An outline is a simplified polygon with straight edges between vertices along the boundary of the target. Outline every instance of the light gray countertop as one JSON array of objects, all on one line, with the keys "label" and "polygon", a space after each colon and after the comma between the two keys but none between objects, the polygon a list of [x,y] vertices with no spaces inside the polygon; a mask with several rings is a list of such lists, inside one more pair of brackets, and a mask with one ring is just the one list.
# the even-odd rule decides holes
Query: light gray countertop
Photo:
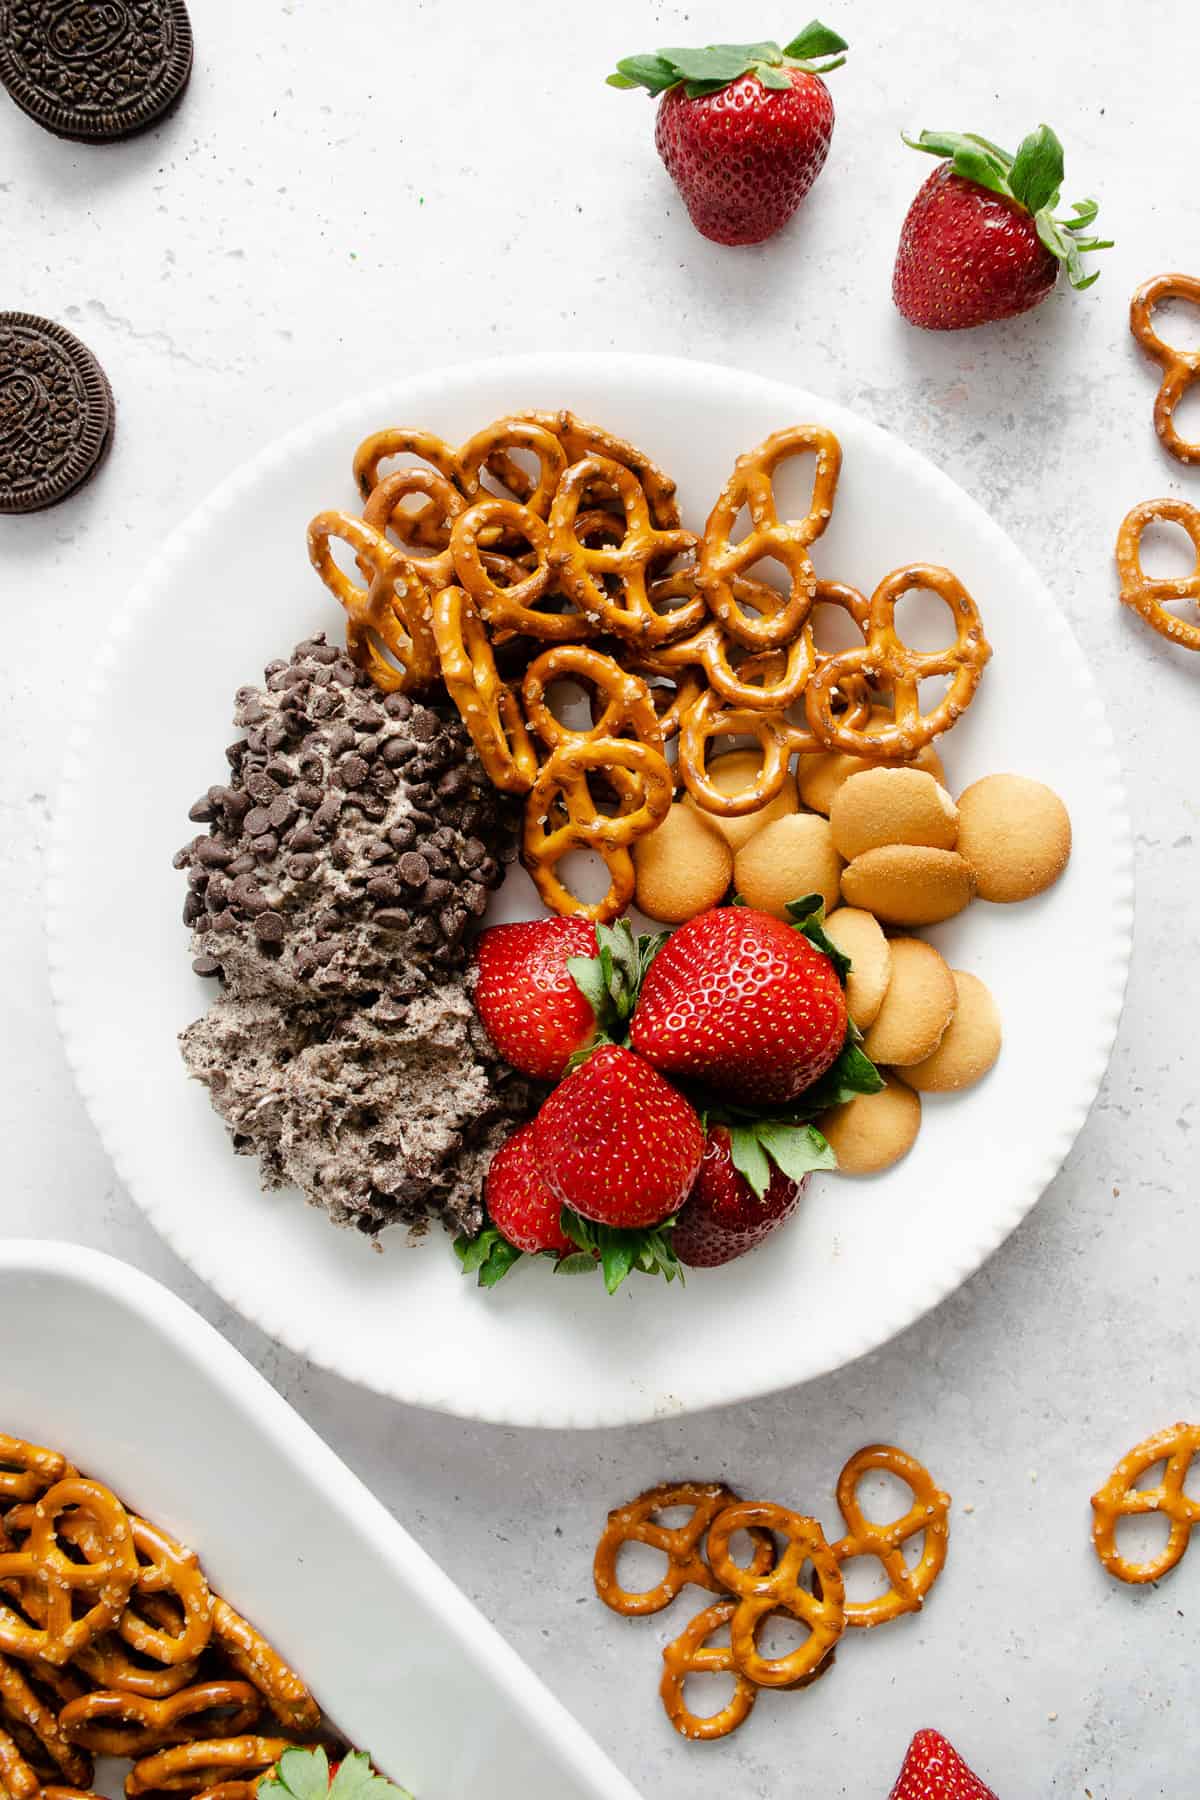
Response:
[{"label": "light gray countertop", "polygon": [[[1200,13],[1161,0],[946,9],[934,0],[857,0],[826,11],[853,44],[850,63],[831,78],[839,119],[828,167],[795,223],[761,250],[720,250],[694,235],[653,152],[651,102],[602,86],[615,57],[658,44],[796,30],[803,21],[698,0],[686,8],[618,0],[596,9],[383,0],[192,0],[198,65],[182,109],[150,137],[105,150],[61,144],[0,103],[0,305],[50,314],[79,332],[107,367],[119,404],[112,461],[85,493],[42,517],[0,521],[0,593],[6,626],[0,886],[6,1026],[0,1121],[6,1168],[0,1231],[94,1243],[156,1274],[217,1323],[390,1505],[653,1799],[886,1795],[913,1728],[940,1725],[1001,1795],[1143,1800],[1195,1791],[1200,1551],[1157,1591],[1118,1588],[1090,1552],[1088,1496],[1123,1451],[1154,1428],[1198,1413],[1195,1017],[1200,1005],[1199,659],[1174,651],[1117,608],[1111,546],[1126,509],[1160,492],[1200,501],[1200,477],[1162,455],[1149,428],[1155,375],[1127,336],[1126,302],[1136,282],[1165,268],[1200,268],[1194,109],[1187,71],[1200,54]],[[1109,707],[1128,786],[1137,846],[1138,916],[1129,998],[1106,1085],[1065,1169],[1022,1229],[952,1301],[877,1355],[811,1387],[729,1411],[619,1432],[538,1435],[469,1425],[384,1403],[309,1368],[233,1318],[159,1243],[117,1184],[66,1074],[44,973],[41,854],[74,692],[120,598],[163,537],[230,467],[336,398],[412,370],[509,350],[612,347],[681,353],[778,374],[859,409],[930,455],[1020,540],[1070,616]],[[849,1451],[879,1437],[918,1451],[956,1499],[944,1581],[922,1615],[842,1646],[833,1675],[806,1694],[765,1695],[747,1728],[723,1745],[688,1747],[667,1728],[654,1694],[665,1621],[618,1621],[590,1595],[590,1551],[607,1507],[667,1475],[724,1475],[742,1490],[829,1510],[833,1479]],[[1046,117],[1067,143],[1069,199],[1096,191],[1114,237],[1099,286],[1004,327],[948,336],[914,334],[889,307],[890,266],[899,219],[929,165],[899,145],[900,127],[955,126],[1011,141]],[[138,855],[137,797],[112,795],[113,857]],[[1052,1027],[1054,944],[1032,945],[1044,962]]]}]

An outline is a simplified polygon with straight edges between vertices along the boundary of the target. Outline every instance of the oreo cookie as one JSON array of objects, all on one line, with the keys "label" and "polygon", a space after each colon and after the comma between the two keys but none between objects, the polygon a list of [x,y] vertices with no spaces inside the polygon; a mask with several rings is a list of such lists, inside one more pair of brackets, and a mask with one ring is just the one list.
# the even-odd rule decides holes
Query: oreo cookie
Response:
[{"label": "oreo cookie", "polygon": [[129,137],[159,121],[178,101],[189,79],[193,53],[191,25],[184,0],[0,0],[0,80],[21,109],[44,128],[59,136],[85,142],[104,142]]},{"label": "oreo cookie", "polygon": [[54,505],[81,486],[98,468],[110,447],[114,418],[112,393],[103,371],[89,350],[65,328],[51,321],[20,312],[0,312],[0,514],[23,514]]}]

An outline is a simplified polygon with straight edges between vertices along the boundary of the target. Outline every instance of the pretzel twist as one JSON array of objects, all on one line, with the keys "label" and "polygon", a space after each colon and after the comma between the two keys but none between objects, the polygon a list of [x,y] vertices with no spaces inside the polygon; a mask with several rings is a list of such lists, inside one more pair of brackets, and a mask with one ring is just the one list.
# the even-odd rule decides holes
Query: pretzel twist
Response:
[{"label": "pretzel twist", "polygon": [[[451,548],[456,579],[469,595],[490,627],[550,641],[574,642],[595,634],[593,625],[579,613],[538,610],[541,603],[554,593],[554,574],[549,561],[549,530],[538,514],[512,500],[485,496],[456,518],[451,532]],[[532,565],[508,586],[498,583],[481,546],[500,536],[529,545]]]},{"label": "pretzel twist", "polygon": [[[702,1610],[662,1652],[664,1667],[659,1690],[666,1715],[679,1734],[692,1741],[711,1741],[728,1735],[744,1723],[755,1705],[758,1688],[737,1666],[731,1645],[708,1645],[707,1638],[732,1620],[737,1610],[737,1602],[724,1598]],[[725,1705],[712,1715],[696,1715],[686,1706],[685,1683],[691,1674],[733,1675],[734,1690]]]},{"label": "pretzel twist", "polygon": [[1130,309],[1130,328],[1135,339],[1163,370],[1163,378],[1154,403],[1154,428],[1164,447],[1178,460],[1185,463],[1200,463],[1200,441],[1190,441],[1181,437],[1174,424],[1174,413],[1184,395],[1200,378],[1200,350],[1184,351],[1166,343],[1152,326],[1152,314],[1156,305],[1165,300],[1183,299],[1200,306],[1200,277],[1166,272],[1147,281],[1134,292]]},{"label": "pretzel twist", "polygon": [[7,1724],[19,1723],[42,1748],[54,1766],[70,1785],[88,1788],[93,1774],[91,1760],[69,1740],[55,1711],[45,1703],[16,1664],[0,1655],[0,1715]]},{"label": "pretzel twist", "polygon": [[[556,413],[528,412],[517,416],[539,424],[559,437],[570,464],[597,456],[622,465],[636,476],[646,495],[654,525],[663,530],[677,530],[681,524],[674,480],[640,448],[601,427],[582,420],[568,409]],[[596,505],[615,498],[614,491],[599,480],[589,498]]]},{"label": "pretzel twist", "polygon": [[[704,811],[723,817],[739,817],[758,812],[779,794],[786,780],[790,758],[789,727],[783,715],[747,708],[726,706],[719,694],[708,688],[687,713],[680,728],[677,768],[689,793]],[[751,736],[758,745],[761,761],[755,776],[739,791],[728,796],[720,791],[707,770],[708,743],[717,736]]]},{"label": "pretzel twist", "polygon": [[[469,504],[450,480],[435,469],[412,467],[398,470],[380,480],[372,490],[363,511],[363,522],[385,537],[389,529],[395,533],[404,554],[429,588],[436,590],[453,579],[453,563],[449,545],[450,530],[454,520]],[[445,545],[430,553],[422,546],[421,532],[445,537]],[[412,510],[403,503],[415,495],[425,495],[430,504]],[[369,568],[360,564],[363,575],[369,578]]]},{"label": "pretzel twist", "polygon": [[248,1682],[218,1679],[183,1689],[170,1698],[158,1701],[115,1691],[99,1691],[83,1696],[63,1709],[59,1723],[67,1739],[100,1755],[138,1759],[161,1749],[217,1734],[234,1738],[247,1732],[260,1716],[263,1703],[258,1691]]},{"label": "pretzel twist", "polygon": [[[714,1593],[722,1592],[705,1559],[705,1540],[712,1521],[739,1497],[723,1483],[685,1482],[659,1485],[609,1513],[607,1525],[597,1545],[592,1571],[597,1595],[612,1610],[624,1616],[644,1616],[659,1612],[671,1604],[683,1586],[690,1583]],[[661,1580],[651,1589],[630,1591],[621,1584],[616,1570],[620,1552],[627,1543],[640,1543],[664,1554],[668,1562]],[[770,1568],[774,1558],[773,1540],[765,1533],[756,1532],[753,1567],[761,1573]],[[658,1515],[671,1509],[691,1505],[691,1516],[682,1525],[670,1527],[660,1523]]]},{"label": "pretzel twist", "polygon": [[[1192,600],[1200,607],[1200,510],[1181,499],[1163,498],[1144,502],[1130,511],[1120,529],[1116,550],[1121,601],[1138,613],[1156,632],[1187,649],[1200,651],[1200,622],[1193,624],[1169,611],[1166,602],[1179,599]],[[1188,534],[1197,557],[1191,574],[1181,578],[1149,578],[1143,571],[1140,555],[1141,538],[1149,523],[1161,521],[1177,523]]]},{"label": "pretzel twist", "polygon": [[266,1639],[224,1600],[214,1596],[213,1617],[213,1638],[238,1674],[261,1693],[274,1716],[287,1729],[304,1735],[315,1731],[320,1723],[320,1710],[300,1675],[287,1664]]},{"label": "pretzel twist", "polygon": [[[948,1543],[950,1498],[937,1487],[925,1466],[898,1448],[877,1444],[864,1447],[848,1460],[837,1481],[836,1498],[848,1531],[831,1549],[839,1565],[862,1556],[878,1557],[890,1584],[888,1591],[862,1602],[846,1601],[845,1622],[848,1627],[870,1628],[922,1608],[924,1598],[944,1566]],[[913,1494],[913,1504],[904,1515],[885,1524],[866,1517],[856,1494],[864,1474],[879,1469],[902,1480]],[[911,1569],[904,1555],[904,1544],[923,1532],[924,1540],[919,1561]]]},{"label": "pretzel twist", "polygon": [[[543,519],[548,516],[555,491],[568,462],[568,457],[557,435],[535,420],[505,417],[477,432],[458,449],[457,458],[464,485],[473,491],[482,492],[481,472],[484,467],[506,486],[520,503]],[[532,453],[538,462],[538,474],[533,479],[511,454],[514,450]]]},{"label": "pretzel twist", "polygon": [[[791,1687],[814,1673],[837,1644],[845,1626],[844,1588],[840,1569],[817,1521],[773,1504],[740,1502],[723,1509],[708,1532],[708,1563],[715,1578],[738,1602],[730,1621],[732,1659],[737,1669],[757,1686]],[[770,1571],[760,1572],[738,1565],[730,1552],[730,1540],[737,1531],[756,1527],[785,1537],[786,1546]],[[783,1612],[809,1628],[805,1642],[784,1656],[767,1658],[758,1649],[757,1638],[767,1617]],[[815,1593],[801,1582],[807,1565],[813,1567]]]},{"label": "pretzel twist", "polygon": [[[434,433],[406,427],[391,427],[372,433],[359,444],[353,459],[354,478],[363,499],[367,501],[381,480],[381,464],[396,455],[415,456],[430,466],[470,501],[477,489],[471,487],[453,447]],[[419,528],[418,541],[443,548],[447,538],[436,529],[430,531]],[[429,519],[430,511],[422,508],[422,519]]]},{"label": "pretzel twist", "polygon": [[216,1739],[192,1741],[172,1746],[149,1756],[134,1764],[125,1781],[125,1792],[130,1798],[147,1792],[194,1793],[246,1771],[260,1773],[272,1767],[287,1750],[297,1747],[291,1739],[244,1735]]},{"label": "pretzel twist", "polygon": [[[550,563],[562,587],[583,614],[624,640],[651,644],[665,641],[685,629],[686,614],[678,609],[657,613],[648,590],[648,577],[654,566],[695,548],[695,536],[682,530],[661,530],[653,524],[646,494],[635,473],[611,459],[593,455],[571,465],[559,484],[549,516]],[[611,546],[584,543],[577,529],[577,520],[586,495],[598,483],[612,488],[624,514],[625,528],[621,543]],[[620,597],[610,594],[605,578],[615,581]]]},{"label": "pretzel twist", "polygon": [[[1200,1503],[1183,1492],[1192,1460],[1200,1449],[1200,1425],[1180,1422],[1149,1437],[1122,1457],[1108,1479],[1092,1498],[1094,1512],[1093,1543],[1098,1557],[1110,1574],[1127,1583],[1140,1584],[1159,1580],[1179,1563],[1189,1546],[1192,1529],[1200,1523]],[[1168,1541],[1159,1554],[1146,1562],[1132,1562],[1121,1554],[1115,1537],[1120,1518],[1160,1513],[1169,1520]],[[1151,1489],[1136,1485],[1145,1471],[1160,1461],[1166,1463],[1162,1481]]]},{"label": "pretzel twist", "polygon": [[[414,564],[380,533],[361,519],[340,511],[326,511],[312,520],[308,528],[308,549],[314,569],[348,614],[347,647],[353,661],[385,692],[409,692],[429,686],[438,675],[436,650],[429,622],[428,590]],[[342,540],[354,550],[368,586],[360,587],[333,561],[331,541]]]},{"label": "pretzel twist", "polygon": [[[663,730],[649,688],[638,675],[621,667],[613,658],[587,646],[556,646],[542,653],[528,666],[522,686],[522,697],[529,726],[542,743],[552,749],[565,745],[619,737],[626,731],[661,752],[663,744]],[[597,693],[592,726],[584,730],[572,729],[555,717],[546,700],[547,689],[555,682],[564,679],[591,684]]]},{"label": "pretzel twist", "polygon": [[[973,699],[991,652],[975,602],[950,570],[932,565],[912,563],[887,574],[872,595],[865,647],[846,650],[823,662],[807,686],[805,701],[809,727],[822,746],[875,762],[908,760],[936,736],[952,727]],[[947,648],[932,652],[916,651],[898,637],[894,613],[899,600],[912,588],[933,593],[945,602],[955,622],[955,639]],[[838,716],[836,703],[849,697],[860,679],[891,690],[894,723],[870,734],[861,726]],[[922,713],[919,685],[925,678],[951,676],[950,689],[928,713]]]},{"label": "pretzel twist", "polygon": [[[841,447],[832,432],[815,425],[802,425],[772,434],[753,450],[740,455],[707,521],[699,550],[697,581],[711,611],[731,638],[751,649],[762,650],[790,644],[806,622],[816,596],[818,582],[807,549],[823,533],[831,515],[841,463]],[[770,618],[751,618],[743,608],[734,578],[747,576],[756,564],[767,559],[781,563],[790,579],[788,601]],[[803,519],[780,521],[774,489],[774,475],[781,462],[809,451],[816,452],[816,465],[809,511]],[[731,536],[743,507],[750,513],[751,530],[736,543]]]},{"label": "pretzel twist", "polygon": [[[31,1587],[45,1602],[45,1625],[30,1624],[7,1605],[0,1601],[0,1651],[61,1666],[118,1621],[126,1606],[138,1572],[128,1514],[115,1497],[99,1484],[70,1476],[51,1487],[35,1504],[28,1538],[21,1549],[0,1554],[0,1581],[11,1577]],[[56,1528],[61,1516],[74,1507],[97,1528],[98,1542],[82,1564],[69,1559],[57,1543]],[[76,1596],[92,1596],[91,1603],[81,1617],[73,1616]]]},{"label": "pretzel twist", "polygon": [[[629,845],[661,824],[671,806],[675,783],[660,751],[634,740],[602,738],[564,745],[554,750],[540,772],[526,803],[521,858],[545,903],[558,913],[607,921],[618,916],[633,896],[635,875]],[[558,876],[558,865],[569,852],[580,848],[595,851],[604,862],[610,877],[609,889],[601,901],[589,903],[572,894]],[[599,812],[586,780],[589,773],[605,773],[617,786],[621,801],[616,816]]]},{"label": "pretzel twist", "polygon": [[445,684],[460,713],[492,785],[512,794],[528,792],[537,775],[537,759],[517,698],[499,676],[491,643],[470,597],[459,587],[446,587],[436,596],[433,609],[433,629]]},{"label": "pretzel twist", "polygon": [[68,1473],[66,1459],[58,1453],[0,1432],[0,1501],[30,1502]]}]

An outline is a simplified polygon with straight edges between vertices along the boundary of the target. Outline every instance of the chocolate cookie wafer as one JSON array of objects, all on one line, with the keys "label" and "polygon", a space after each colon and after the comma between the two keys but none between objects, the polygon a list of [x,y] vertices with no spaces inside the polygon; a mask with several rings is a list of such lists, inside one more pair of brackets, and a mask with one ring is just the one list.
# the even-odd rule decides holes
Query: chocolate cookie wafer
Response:
[{"label": "chocolate cookie wafer", "polygon": [[194,50],[189,16],[183,0],[0,0],[0,80],[20,108],[40,125],[58,136],[85,142],[104,142],[129,137],[157,122],[176,104],[188,82]]},{"label": "chocolate cookie wafer", "polygon": [[0,514],[27,513],[54,505],[72,493],[96,471],[110,446],[114,419],[113,395],[103,371],[91,352],[65,328],[49,320],[18,312],[0,312]]}]

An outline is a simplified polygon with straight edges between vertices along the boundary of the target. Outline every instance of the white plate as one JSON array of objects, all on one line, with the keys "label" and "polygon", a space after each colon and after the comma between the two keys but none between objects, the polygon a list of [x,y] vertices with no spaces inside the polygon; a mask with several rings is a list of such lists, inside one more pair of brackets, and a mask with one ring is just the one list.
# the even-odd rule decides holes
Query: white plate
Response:
[{"label": "white plate", "polygon": [[[1041,580],[1004,534],[947,478],[897,440],[824,399],[739,372],[654,357],[557,355],[520,358],[427,374],[348,403],[272,446],[226,482],[174,536],[122,614],[79,707],[53,838],[50,884],[51,977],[66,1048],[86,1103],[125,1183],[164,1237],[229,1303],[295,1350],[355,1381],[408,1401],[491,1420],[557,1426],[615,1424],[732,1401],[817,1376],[883,1343],[963,1282],[1018,1223],[1053,1177],[1085,1120],[1114,1039],[1131,946],[1131,841],[1113,742],[1081,650]],[[203,1088],[185,1080],[174,1039],[213,993],[191,973],[180,913],[184,888],[170,855],[190,834],[187,805],[222,772],[234,690],[317,626],[337,632],[340,619],[307,565],[303,528],[317,509],[353,502],[349,459],[362,434],[388,423],[426,424],[452,440],[513,408],[568,406],[641,443],[677,477],[687,523],[699,524],[738,452],[781,425],[816,418],[841,437],[845,467],[831,526],[814,550],[818,571],[870,590],[887,570],[914,559],[948,564],[977,596],[995,653],[972,711],[942,747],[954,791],[989,770],[1018,770],[1047,780],[1067,801],[1076,841],[1068,874],[1039,901],[1010,909],[979,904],[932,935],[953,960],[992,985],[1005,1021],[1006,1049],[992,1076],[965,1097],[931,1101],[915,1152],[873,1183],[820,1177],[797,1220],[764,1251],[676,1287],[634,1278],[611,1300],[596,1281],[554,1277],[544,1262],[521,1267],[489,1295],[463,1280],[440,1232],[413,1250],[394,1232],[382,1257],[289,1194],[261,1195],[252,1161],[234,1156]]]},{"label": "white plate", "polygon": [[635,1790],[469,1601],[273,1389],[211,1327],[157,1283],[111,1258],[74,1246],[18,1241],[0,1245],[0,1429],[53,1446],[194,1548],[215,1587],[256,1624],[305,1677],[333,1723],[421,1800],[457,1800],[474,1793],[496,1800],[638,1800]]}]

